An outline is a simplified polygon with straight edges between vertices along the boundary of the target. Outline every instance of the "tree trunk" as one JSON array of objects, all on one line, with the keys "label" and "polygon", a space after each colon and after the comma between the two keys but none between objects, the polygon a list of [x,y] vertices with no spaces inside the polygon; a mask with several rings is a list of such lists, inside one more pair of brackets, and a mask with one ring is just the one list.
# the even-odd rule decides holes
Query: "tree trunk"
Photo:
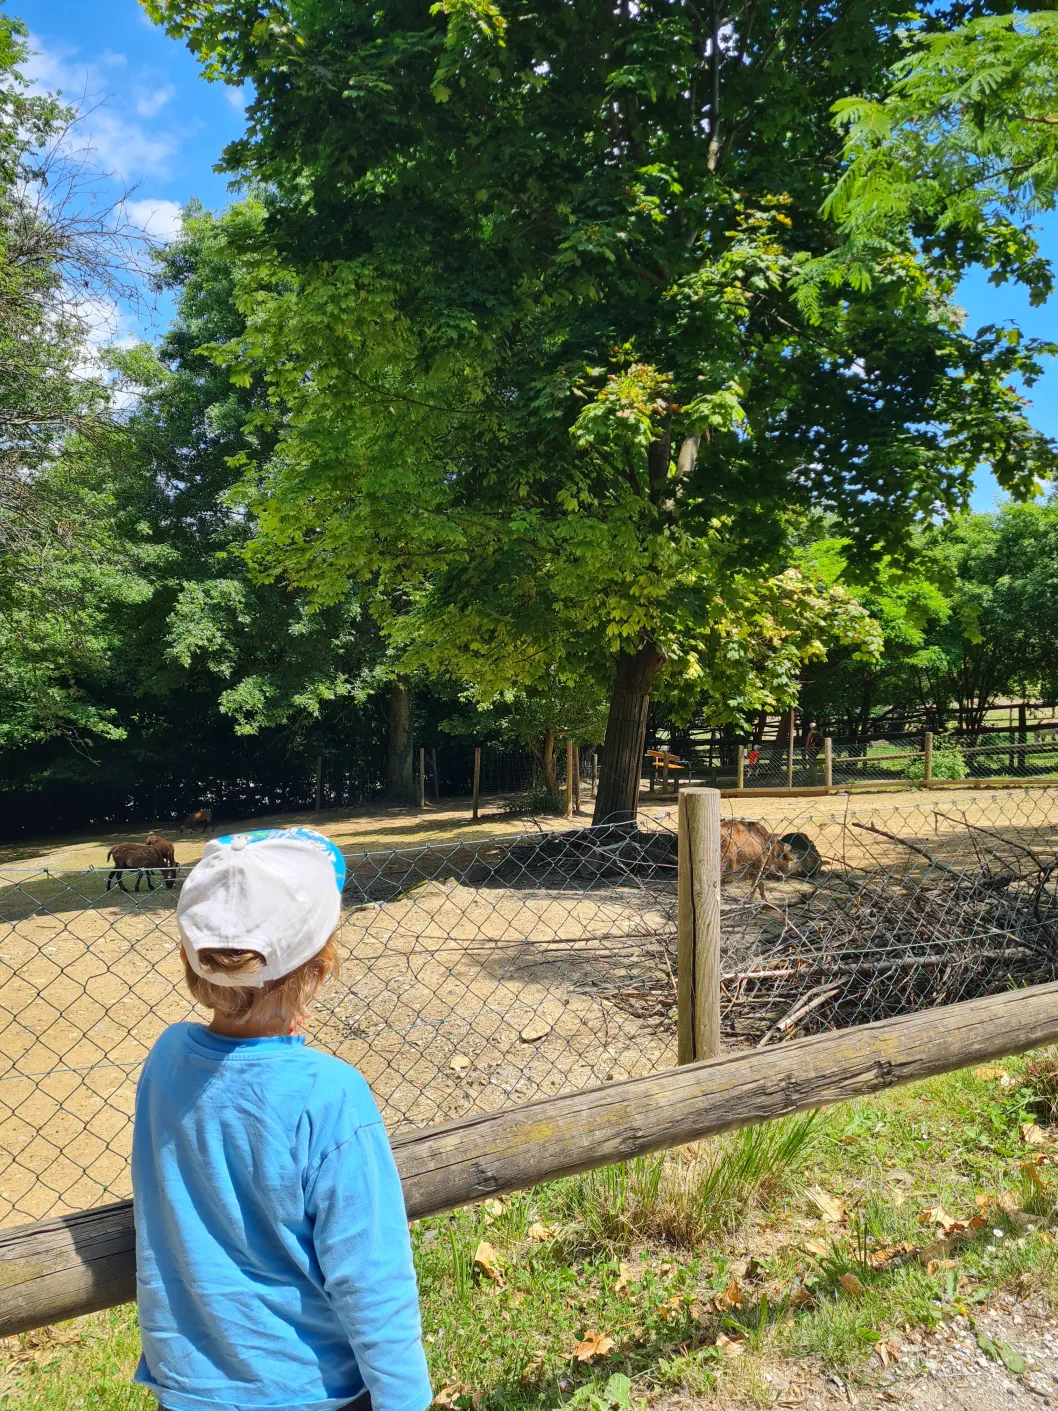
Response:
[{"label": "tree trunk", "polygon": [[544,786],[549,796],[557,799],[558,789],[555,767],[555,746],[556,732],[552,730],[545,731],[541,754],[541,769]]},{"label": "tree trunk", "polygon": [[411,698],[407,687],[394,681],[389,687],[389,722],[387,758],[386,797],[392,802],[412,804],[417,803],[417,790],[414,776]]},{"label": "tree trunk", "polygon": [[616,822],[634,822],[636,817],[651,686],[664,661],[664,656],[654,644],[648,643],[634,652],[622,652],[618,657],[599,778],[599,784],[592,825]]}]

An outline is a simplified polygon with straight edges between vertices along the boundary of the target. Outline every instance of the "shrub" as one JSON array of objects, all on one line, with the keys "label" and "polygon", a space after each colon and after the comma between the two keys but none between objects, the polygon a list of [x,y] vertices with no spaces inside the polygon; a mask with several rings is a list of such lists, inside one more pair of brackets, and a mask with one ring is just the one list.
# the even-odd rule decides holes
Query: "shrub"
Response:
[{"label": "shrub", "polygon": [[[953,741],[941,738],[934,740],[932,763],[932,779],[937,780],[961,780],[967,778],[969,772],[965,757],[957,744]],[[923,759],[915,759],[910,762],[904,772],[904,777],[909,780],[923,780],[925,773],[925,763]]]}]

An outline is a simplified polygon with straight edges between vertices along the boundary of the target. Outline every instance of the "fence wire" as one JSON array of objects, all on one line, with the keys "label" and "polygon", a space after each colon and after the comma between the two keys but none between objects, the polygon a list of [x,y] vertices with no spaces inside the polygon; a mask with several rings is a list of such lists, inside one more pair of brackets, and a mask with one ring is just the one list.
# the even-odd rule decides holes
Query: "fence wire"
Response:
[{"label": "fence wire", "polygon": [[957,796],[918,805],[773,820],[767,827],[788,840],[789,856],[775,857],[771,868],[750,867],[726,894],[723,910],[723,1028],[729,1043],[760,1045],[965,1000],[1058,978],[1058,789]]},{"label": "fence wire", "polygon": [[[307,1033],[309,1041],[355,1064],[369,1081],[388,1125],[427,1124],[666,1067],[675,1061],[675,1036],[611,1002],[618,991],[650,987],[650,1009],[675,1010],[676,841],[657,819],[636,830],[575,828],[551,819],[546,830],[464,843],[346,854],[347,874],[338,942],[342,974],[318,998]],[[4,868],[0,880],[0,1223],[15,1223],[126,1196],[135,1078],[155,1038],[172,1022],[202,1017],[187,995],[177,949],[176,902],[186,868],[180,868],[172,890],[127,872],[124,892],[103,871]],[[659,995],[656,974],[669,977]]]},{"label": "fence wire", "polygon": [[[315,1005],[307,1039],[361,1068],[390,1126],[429,1124],[666,1068],[676,1062],[676,811],[658,806],[643,811],[638,827],[578,828],[553,820],[546,831],[386,851],[346,853],[348,873],[338,940],[343,970]],[[729,1048],[768,1043],[1054,978],[1058,936],[1058,788],[940,797],[889,808],[853,809],[848,799],[830,799],[813,814],[791,814],[786,800],[763,801],[761,823],[741,828],[727,817],[722,904],[723,1032]],[[14,1224],[127,1196],[134,1086],[143,1057],[167,1024],[198,1017],[183,985],[174,910],[185,867],[171,890],[127,875],[123,892],[101,871],[0,867],[0,1224]],[[746,806],[729,799],[725,815]]]}]

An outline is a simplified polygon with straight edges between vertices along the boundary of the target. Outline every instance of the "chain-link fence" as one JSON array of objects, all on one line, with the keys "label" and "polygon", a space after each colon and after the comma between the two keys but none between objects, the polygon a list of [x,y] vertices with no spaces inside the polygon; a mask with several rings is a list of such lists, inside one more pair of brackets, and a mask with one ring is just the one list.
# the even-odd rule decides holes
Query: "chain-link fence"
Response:
[{"label": "chain-link fence", "polygon": [[[343,972],[316,1004],[308,1038],[360,1067],[391,1126],[432,1123],[669,1067],[676,1059],[676,843],[673,809],[645,810],[637,828],[569,828],[380,852],[350,852],[339,941]],[[761,822],[740,828],[726,819],[722,914],[724,1041],[733,1047],[770,1042],[1052,978],[1058,938],[1058,788],[931,798],[913,806],[857,810],[835,798],[809,814],[784,813],[786,801],[763,801]],[[182,871],[171,890],[127,873],[123,892],[102,871],[4,867],[0,877],[0,1223],[13,1224],[126,1196],[134,1085],[145,1054],[164,1026],[193,1016],[177,952],[175,907]]]},{"label": "chain-link fence", "polygon": [[[554,820],[546,830],[473,842],[346,854],[348,873],[338,940],[342,971],[315,1005],[308,1040],[355,1064],[368,1078],[388,1125],[426,1124],[667,1067],[675,1060],[675,1038],[652,1023],[655,1009],[673,1009],[676,879],[674,840],[655,819],[639,830],[569,828]],[[66,1209],[82,1209],[126,1194],[135,1078],[150,1046],[167,1024],[195,1017],[177,952],[176,903],[184,868],[171,888],[128,871],[124,890],[106,872],[4,867],[0,877],[0,1223],[16,1223]],[[653,986],[648,1012],[640,1015],[613,1004],[614,995],[639,983]],[[653,994],[658,972],[669,975],[664,995]]]},{"label": "chain-link fence", "polygon": [[948,796],[944,801],[866,810],[845,809],[821,816],[774,816],[766,825],[773,837],[787,841],[764,872],[752,863],[726,892],[723,914],[722,1025],[732,1045],[770,1043],[827,1029],[846,1027],[1058,978],[1058,789]]}]

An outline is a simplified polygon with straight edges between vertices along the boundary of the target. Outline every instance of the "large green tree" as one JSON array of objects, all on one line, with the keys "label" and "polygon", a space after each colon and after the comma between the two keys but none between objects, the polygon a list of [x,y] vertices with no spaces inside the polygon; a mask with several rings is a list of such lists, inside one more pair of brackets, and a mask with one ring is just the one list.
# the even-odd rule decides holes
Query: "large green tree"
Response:
[{"label": "large green tree", "polygon": [[125,608],[150,594],[147,572],[156,556],[135,524],[123,525],[121,510],[127,480],[116,457],[100,468],[118,434],[111,385],[91,342],[99,307],[127,292],[130,247],[117,210],[93,198],[94,171],[67,149],[76,114],[49,95],[34,92],[18,68],[27,55],[26,29],[20,22],[0,12],[0,750],[59,737],[82,749],[92,738],[121,736],[121,722],[100,689],[119,635],[117,620]]},{"label": "large green tree", "polygon": [[[799,516],[820,505],[841,517],[852,565],[904,552],[915,526],[964,499],[976,466],[987,461],[1003,485],[1019,490],[1054,468],[1053,448],[1029,426],[1009,379],[1036,375],[1035,349],[1012,333],[964,331],[943,259],[917,241],[910,221],[842,261],[832,258],[841,239],[820,208],[842,171],[842,138],[830,110],[844,96],[880,93],[903,46],[910,10],[874,0],[700,6],[688,0],[586,7],[546,0],[528,10],[486,0],[406,1],[381,7],[346,0],[145,0],[148,11],[191,45],[211,77],[254,86],[245,136],[226,151],[227,167],[266,185],[267,207],[236,249],[247,336],[214,352],[240,378],[263,375],[286,411],[270,455],[247,455],[246,499],[259,531],[251,549],[258,569],[307,588],[321,604],[338,599],[352,579],[373,583],[379,620],[392,629],[412,601],[427,601],[455,658],[478,656],[515,683],[542,653],[560,668],[603,656],[612,682],[597,819],[633,815],[649,698],[659,673],[673,694],[721,679],[739,611],[753,624],[761,584],[775,582]],[[918,23],[937,28],[992,7],[920,6]]]}]

